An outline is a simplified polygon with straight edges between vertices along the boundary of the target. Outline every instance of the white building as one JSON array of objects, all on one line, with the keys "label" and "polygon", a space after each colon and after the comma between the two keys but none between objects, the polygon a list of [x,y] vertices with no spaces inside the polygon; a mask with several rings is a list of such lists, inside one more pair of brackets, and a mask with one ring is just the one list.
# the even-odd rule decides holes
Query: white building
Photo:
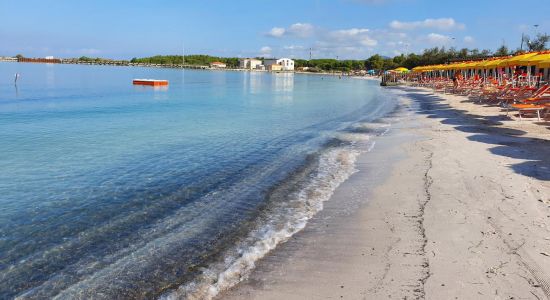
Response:
[{"label": "white building", "polygon": [[0,56],[0,61],[10,61],[17,62],[18,58],[17,60],[17,57],[8,57]]},{"label": "white building", "polygon": [[286,71],[290,71],[294,70],[294,62],[292,59],[286,58],[282,58],[278,59],[266,59],[264,60],[264,64],[266,67],[267,68],[271,65],[277,64],[282,66],[282,70]]},{"label": "white building", "polygon": [[240,59],[239,60],[239,68],[244,69],[257,69],[259,68],[257,67],[262,65],[262,61],[258,59],[252,58],[242,58]]},{"label": "white building", "polygon": [[228,66],[225,63],[221,62],[211,62],[210,65],[211,68],[225,68]]}]

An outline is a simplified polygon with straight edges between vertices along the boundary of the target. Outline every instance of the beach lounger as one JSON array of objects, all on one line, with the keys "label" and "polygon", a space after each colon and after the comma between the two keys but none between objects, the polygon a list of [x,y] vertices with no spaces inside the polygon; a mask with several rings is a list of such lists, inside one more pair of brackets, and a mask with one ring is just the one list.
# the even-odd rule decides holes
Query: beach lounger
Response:
[{"label": "beach lounger", "polygon": [[545,84],[536,91],[529,97],[523,99],[519,99],[515,102],[522,103],[532,104],[546,100],[550,97],[550,85],[546,84]]},{"label": "beach lounger", "polygon": [[518,112],[519,120],[521,121],[525,117],[532,116],[536,116],[539,121],[541,120],[541,115],[542,115],[546,116],[548,112],[548,109],[550,109],[550,103],[545,103],[547,104],[513,104],[512,103],[511,108],[517,110]]},{"label": "beach lounger", "polygon": [[513,89],[512,90],[511,92],[505,95],[496,97],[496,101],[498,101],[498,105],[507,105],[519,102],[523,99],[526,99],[530,97],[535,95],[535,94],[538,89],[533,87],[526,86],[522,87]]}]

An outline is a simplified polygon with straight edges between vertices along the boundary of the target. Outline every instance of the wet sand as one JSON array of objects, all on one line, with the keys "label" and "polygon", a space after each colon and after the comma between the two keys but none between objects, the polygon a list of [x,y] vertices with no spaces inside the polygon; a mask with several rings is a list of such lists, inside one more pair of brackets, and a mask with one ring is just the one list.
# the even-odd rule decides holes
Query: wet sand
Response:
[{"label": "wet sand", "polygon": [[547,299],[550,295],[550,133],[548,126],[511,120],[499,109],[471,103],[465,97],[433,94],[425,89],[400,88],[403,105],[402,110],[380,122],[392,124],[389,133],[375,138],[376,144],[373,150],[360,156],[357,165],[358,171],[338,188],[323,210],[308,223],[307,227],[259,261],[253,273],[230,291],[220,295],[219,299]]}]

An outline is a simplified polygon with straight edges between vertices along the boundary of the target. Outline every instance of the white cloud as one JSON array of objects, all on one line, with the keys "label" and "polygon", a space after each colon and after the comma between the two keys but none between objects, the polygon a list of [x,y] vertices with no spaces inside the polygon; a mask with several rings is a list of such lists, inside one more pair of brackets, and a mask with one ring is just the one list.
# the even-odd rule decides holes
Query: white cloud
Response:
[{"label": "white cloud", "polygon": [[333,41],[341,44],[344,46],[357,46],[372,47],[378,45],[378,41],[369,36],[369,29],[356,28],[347,29],[337,30],[329,32],[328,37]]},{"label": "white cloud", "polygon": [[393,55],[394,56],[398,56],[402,54],[404,54],[404,53],[398,50],[394,50],[391,52]]},{"label": "white cloud", "polygon": [[471,44],[475,42],[475,39],[473,37],[469,36],[465,36],[463,39],[465,43]]},{"label": "white cloud", "polygon": [[441,45],[443,46],[450,43],[452,40],[452,38],[448,36],[440,34],[435,33],[431,33],[426,36],[425,40],[430,43],[436,45]]},{"label": "white cloud", "polygon": [[271,37],[280,38],[286,36],[291,36],[301,38],[305,38],[309,37],[313,34],[315,30],[314,26],[308,23],[296,23],[291,25],[287,28],[277,27],[273,27],[270,31],[265,34]]},{"label": "white cloud", "polygon": [[374,52],[374,47],[378,45],[377,39],[372,37],[372,33],[369,29],[363,28],[351,28],[349,29],[343,29],[328,31],[320,31],[317,37],[318,39],[313,45],[313,53],[315,57],[329,57],[352,58],[362,58],[367,57]]},{"label": "white cloud", "polygon": [[290,34],[303,38],[311,36],[313,34],[314,28],[311,24],[307,23],[295,23],[290,26],[287,31]]},{"label": "white cloud", "polygon": [[283,28],[279,27],[273,27],[266,35],[277,38],[282,37],[285,33],[287,31]]},{"label": "white cloud", "polygon": [[[358,27],[354,28],[339,28],[329,29],[306,23],[295,23],[285,28],[275,27],[270,32],[270,36],[276,36],[284,40],[279,44],[275,44],[277,47],[270,51],[270,55],[275,55],[305,57],[309,56],[310,48],[314,58],[325,57],[333,57],[362,59],[376,53],[391,56],[402,53],[419,52],[426,48],[437,46],[451,47],[455,44],[452,34],[439,31],[465,29],[464,24],[460,24],[451,18],[440,18],[414,22],[403,22],[395,21],[388,27],[376,29]],[[471,37],[464,37],[464,43],[476,41]],[[292,40],[300,38],[300,42]],[[459,41],[463,43],[462,36]]]},{"label": "white cloud", "polygon": [[288,46],[284,46],[283,49],[286,50],[292,50],[290,51],[299,50],[304,50],[305,48],[304,46],[298,45],[290,45]]},{"label": "white cloud", "polygon": [[268,46],[265,46],[261,48],[260,51],[261,56],[267,56],[271,55],[272,51],[272,48]]},{"label": "white cloud", "polygon": [[456,22],[453,18],[440,18],[438,19],[426,19],[422,21],[407,22],[403,22],[395,20],[389,24],[390,28],[398,30],[404,30],[427,29],[435,29],[444,31],[449,30],[464,29],[465,25],[461,23]]}]

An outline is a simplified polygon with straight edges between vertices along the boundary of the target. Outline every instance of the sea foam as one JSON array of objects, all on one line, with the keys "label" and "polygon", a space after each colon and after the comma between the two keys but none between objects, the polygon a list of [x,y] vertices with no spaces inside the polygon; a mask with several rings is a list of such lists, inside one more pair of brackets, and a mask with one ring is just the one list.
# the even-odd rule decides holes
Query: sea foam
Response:
[{"label": "sea foam", "polygon": [[371,150],[374,145],[368,134],[344,133],[337,136],[345,145],[325,149],[318,157],[317,163],[314,171],[307,175],[307,180],[303,181],[299,189],[291,193],[285,201],[279,201],[257,220],[257,224],[247,237],[226,253],[223,261],[213,264],[202,270],[202,275],[173,291],[165,294],[160,298],[164,300],[185,299],[211,299],[247,278],[255,266],[256,262],[300,230],[304,229],[309,219],[323,209],[323,203],[331,197],[337,187],[357,171],[355,164],[357,158],[362,152]]}]

